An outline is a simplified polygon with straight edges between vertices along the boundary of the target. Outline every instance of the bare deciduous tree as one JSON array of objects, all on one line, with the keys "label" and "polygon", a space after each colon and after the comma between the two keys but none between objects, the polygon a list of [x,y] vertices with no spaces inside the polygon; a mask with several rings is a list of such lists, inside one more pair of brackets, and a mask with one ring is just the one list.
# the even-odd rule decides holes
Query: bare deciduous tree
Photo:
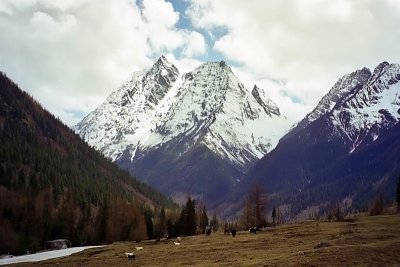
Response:
[{"label": "bare deciduous tree", "polygon": [[250,190],[245,200],[243,212],[243,216],[242,220],[245,227],[247,228],[255,226],[260,227],[265,223],[265,212],[267,205],[267,196],[266,192],[262,186],[258,185],[254,185]]}]

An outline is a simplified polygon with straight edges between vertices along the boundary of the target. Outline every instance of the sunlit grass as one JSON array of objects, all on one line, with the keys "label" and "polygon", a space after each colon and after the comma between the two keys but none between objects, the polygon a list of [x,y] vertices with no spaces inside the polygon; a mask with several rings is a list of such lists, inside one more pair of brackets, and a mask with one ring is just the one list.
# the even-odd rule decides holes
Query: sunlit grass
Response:
[{"label": "sunlit grass", "polygon": [[[400,265],[400,215],[385,215],[372,217],[367,216],[354,218],[355,225],[349,226],[349,222],[320,222],[310,221],[299,223],[282,225],[251,235],[247,232],[239,232],[235,238],[218,233],[205,236],[183,237],[181,245],[175,246],[171,240],[158,242],[121,242],[105,247],[88,250],[69,257],[42,262],[22,265],[59,266],[265,266],[276,265],[280,266],[295,265],[339,265],[343,266],[366,265]],[[136,256],[136,261],[129,261],[123,252],[134,252]],[[328,242],[330,246],[315,249],[316,245],[323,241]],[[136,251],[134,246],[143,246],[143,251]]]}]

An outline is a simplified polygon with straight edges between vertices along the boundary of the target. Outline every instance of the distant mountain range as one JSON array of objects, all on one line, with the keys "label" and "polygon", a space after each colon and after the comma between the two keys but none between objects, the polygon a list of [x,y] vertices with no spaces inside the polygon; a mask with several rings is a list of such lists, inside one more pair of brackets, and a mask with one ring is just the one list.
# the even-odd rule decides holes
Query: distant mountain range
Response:
[{"label": "distant mountain range", "polygon": [[383,62],[376,67],[373,73],[364,68],[342,77],[322,99],[314,110],[310,113],[283,137],[275,149],[268,154],[247,174],[248,184],[261,183],[271,194],[271,205],[283,205],[287,213],[293,216],[298,214],[303,218],[312,217],[324,212],[338,202],[346,210],[367,208],[369,202],[373,197],[382,194],[388,202],[393,201],[395,193],[395,185],[400,172],[400,65]]},{"label": "distant mountain range", "polygon": [[239,183],[244,173],[277,144],[278,140],[290,126],[275,103],[267,96],[266,92],[255,85],[252,89],[246,89],[225,62],[207,62],[191,72],[181,74],[175,66],[162,56],[149,70],[136,73],[116,91],[109,96],[106,101],[82,120],[74,129],[86,141],[122,167],[137,175],[142,180],[175,197],[186,199],[187,194],[203,199],[212,208],[225,199]]},{"label": "distant mountain range", "polygon": [[321,100],[313,111],[291,128],[281,109],[269,98],[264,90],[256,87],[247,90],[224,62],[207,62],[191,72],[183,74],[162,56],[149,70],[133,74],[131,78],[107,98],[105,102],[73,128],[86,141],[122,167],[137,175],[142,180],[173,196],[177,199],[188,194],[201,199],[212,209],[217,209],[224,215],[233,215],[241,206],[242,198],[252,184],[263,184],[270,197],[270,206],[280,206],[286,213],[287,217],[316,216],[323,213],[338,201],[347,209],[365,207],[370,199],[381,192],[389,200],[393,194],[395,179],[399,174],[399,137],[400,99],[399,92],[400,68],[398,64],[380,63],[373,72],[365,68],[343,76]]}]

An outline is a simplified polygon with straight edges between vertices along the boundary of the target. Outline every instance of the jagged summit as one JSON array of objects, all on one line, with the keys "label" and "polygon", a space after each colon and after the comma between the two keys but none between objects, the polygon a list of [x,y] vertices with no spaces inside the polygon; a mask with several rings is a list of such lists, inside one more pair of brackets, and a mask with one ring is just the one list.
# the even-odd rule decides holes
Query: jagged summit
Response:
[{"label": "jagged summit", "polygon": [[280,116],[280,112],[278,107],[269,97],[264,91],[257,87],[255,84],[251,92],[251,93],[256,100],[264,110],[271,118],[273,114],[277,116]]},{"label": "jagged summit", "polygon": [[374,70],[372,77],[373,80],[377,78],[384,70],[386,67],[390,65],[387,61],[384,61],[379,64],[378,65]]},{"label": "jagged summit", "polygon": [[173,63],[169,62],[165,56],[161,56],[154,64],[150,70],[149,72],[152,73],[158,73],[164,75],[168,74],[166,73],[169,72],[175,74],[179,74],[179,70],[177,68]]}]

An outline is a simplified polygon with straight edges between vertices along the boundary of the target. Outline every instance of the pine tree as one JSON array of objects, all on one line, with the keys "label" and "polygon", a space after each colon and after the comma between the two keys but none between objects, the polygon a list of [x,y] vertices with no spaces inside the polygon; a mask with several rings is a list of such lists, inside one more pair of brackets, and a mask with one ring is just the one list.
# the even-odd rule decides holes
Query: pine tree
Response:
[{"label": "pine tree", "polygon": [[397,187],[396,198],[398,209],[399,212],[400,210],[400,177],[399,175]]},{"label": "pine tree", "polygon": [[205,205],[203,205],[201,210],[200,219],[200,224],[199,226],[202,234],[204,234],[206,230],[206,229],[208,226],[208,217]]},{"label": "pine tree", "polygon": [[231,230],[227,221],[226,223],[225,221],[224,226],[224,232],[229,231]]},{"label": "pine tree", "polygon": [[369,211],[371,216],[381,215],[383,213],[384,207],[384,199],[382,193],[381,193],[374,197],[374,198],[370,203]]},{"label": "pine tree", "polygon": [[254,211],[252,205],[251,200],[249,196],[248,195],[245,201],[243,215],[242,223],[244,226],[247,229],[255,225],[255,220]]},{"label": "pine tree", "polygon": [[276,210],[274,206],[272,213],[273,224],[275,224],[276,212]]},{"label": "pine tree", "polygon": [[107,224],[109,217],[109,213],[108,215],[109,209],[109,202],[107,198],[105,198],[102,207],[101,205],[99,209],[98,222],[99,220],[98,227],[98,231],[97,238],[98,236],[98,241],[102,241],[105,240],[107,231]]},{"label": "pine tree", "polygon": [[158,225],[159,237],[164,237],[165,234],[167,230],[167,222],[165,212],[164,206],[163,206],[160,212],[159,221]]},{"label": "pine tree", "polygon": [[170,238],[174,237],[174,226],[171,219],[168,219],[167,222],[167,238]]},{"label": "pine tree", "polygon": [[214,211],[213,216],[211,220],[210,225],[211,226],[214,233],[218,231],[219,227],[219,224],[216,213]]},{"label": "pine tree", "polygon": [[186,230],[186,235],[195,235],[196,233],[196,217],[195,204],[195,200],[192,200],[189,198],[187,206],[187,211]]},{"label": "pine tree", "polygon": [[147,233],[148,238],[151,239],[154,237],[154,227],[152,217],[153,217],[151,211],[149,210],[145,210],[144,214],[145,220],[145,222]]},{"label": "pine tree", "polygon": [[196,233],[196,216],[195,205],[195,201],[190,198],[192,197],[189,196],[186,204],[181,213],[181,214],[178,225],[179,225],[180,231],[183,235],[188,235],[188,236],[197,234]]}]

